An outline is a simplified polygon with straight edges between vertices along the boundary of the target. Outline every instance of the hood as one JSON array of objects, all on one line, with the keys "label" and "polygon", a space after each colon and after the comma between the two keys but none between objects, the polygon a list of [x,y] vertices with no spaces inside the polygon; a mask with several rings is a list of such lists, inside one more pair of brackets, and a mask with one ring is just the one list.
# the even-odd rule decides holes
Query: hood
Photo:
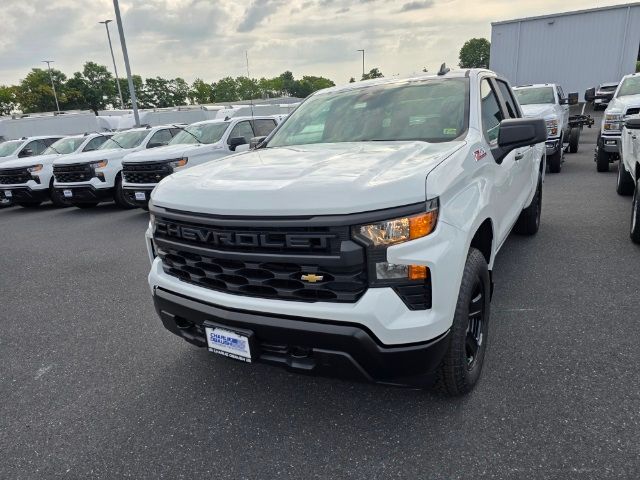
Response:
[{"label": "hood", "polygon": [[79,163],[83,163],[95,161],[99,161],[104,159],[109,160],[121,158],[135,150],[133,149],[123,149],[115,148],[117,149],[97,150],[75,154],[64,155],[57,158],[53,163],[56,165],[65,165]]},{"label": "hood", "polygon": [[198,150],[204,148],[211,149],[212,145],[190,144],[177,144],[175,145],[171,145],[138,151],[128,154],[125,160],[128,162],[147,162],[167,160],[187,156],[190,151]]},{"label": "hood", "polygon": [[640,94],[635,95],[629,95],[615,98],[610,101],[608,106],[606,110],[607,113],[617,110],[622,114],[628,107],[640,107]]},{"label": "hood", "polygon": [[2,168],[15,168],[26,167],[39,164],[52,164],[56,158],[63,156],[59,154],[46,154],[48,155],[43,155],[20,158],[10,157],[14,159],[2,163]]},{"label": "hood", "polygon": [[321,144],[262,149],[225,157],[179,172],[161,181],[152,194],[154,204],[164,207],[196,212],[226,215],[258,215],[265,216],[310,215],[354,213],[410,204],[426,200],[425,182],[428,172],[444,159],[465,144],[461,141],[433,144],[422,142],[404,141],[400,142],[370,142]]},{"label": "hood", "polygon": [[543,118],[550,115],[555,115],[554,104],[530,104],[528,105],[521,105],[521,107],[524,117],[529,118]]}]

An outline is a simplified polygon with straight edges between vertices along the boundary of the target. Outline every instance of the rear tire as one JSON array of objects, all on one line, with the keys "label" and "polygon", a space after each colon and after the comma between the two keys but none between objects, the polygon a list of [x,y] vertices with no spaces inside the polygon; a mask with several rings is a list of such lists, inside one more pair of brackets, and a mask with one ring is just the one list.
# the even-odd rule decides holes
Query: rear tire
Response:
[{"label": "rear tire", "polygon": [[486,259],[478,249],[471,248],[468,254],[464,270],[452,326],[449,335],[449,346],[438,368],[436,375],[436,389],[447,396],[460,396],[468,393],[474,388],[480,377],[486,350],[490,312],[490,279]]},{"label": "rear tire", "polygon": [[640,177],[636,182],[633,200],[632,205],[631,226],[630,231],[630,237],[633,242],[640,245]]},{"label": "rear tire", "polygon": [[630,196],[634,194],[635,185],[633,178],[630,173],[626,171],[622,159],[618,163],[618,169],[616,189],[617,193],[622,196]]},{"label": "rear tire", "polygon": [[114,200],[117,206],[124,209],[131,209],[139,207],[130,201],[125,194],[124,190],[122,186],[122,179],[120,175],[116,180],[115,190],[114,195]]},{"label": "rear tire", "polygon": [[539,230],[542,205],[542,178],[540,174],[538,178],[538,183],[534,197],[532,200],[531,204],[522,211],[514,227],[514,232],[521,235],[531,236],[536,234]]},{"label": "rear tire", "polygon": [[602,173],[609,171],[609,166],[610,160],[609,162],[610,154],[604,150],[601,136],[598,137],[596,152],[596,163],[597,171]]},{"label": "rear tire", "polygon": [[569,152],[573,154],[578,152],[579,146],[579,142],[581,131],[580,127],[574,127],[570,129],[569,140]]}]

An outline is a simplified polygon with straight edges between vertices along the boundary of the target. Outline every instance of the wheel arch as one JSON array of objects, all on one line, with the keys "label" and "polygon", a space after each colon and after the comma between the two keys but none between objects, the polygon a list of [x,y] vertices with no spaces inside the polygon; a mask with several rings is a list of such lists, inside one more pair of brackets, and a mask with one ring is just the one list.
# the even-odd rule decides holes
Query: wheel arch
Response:
[{"label": "wheel arch", "polygon": [[475,231],[470,244],[470,248],[477,248],[482,253],[491,269],[494,256],[494,229],[492,220],[489,218],[485,218]]}]

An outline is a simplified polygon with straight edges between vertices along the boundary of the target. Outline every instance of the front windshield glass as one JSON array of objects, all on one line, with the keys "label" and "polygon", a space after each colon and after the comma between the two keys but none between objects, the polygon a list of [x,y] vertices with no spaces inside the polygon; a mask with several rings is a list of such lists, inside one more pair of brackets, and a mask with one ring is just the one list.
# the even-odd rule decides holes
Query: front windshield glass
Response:
[{"label": "front windshield glass", "polygon": [[126,149],[138,147],[149,133],[149,130],[139,130],[135,131],[128,131],[117,133],[111,138],[105,141],[98,149],[99,150],[122,148]]},{"label": "front windshield glass", "polygon": [[67,137],[69,138],[64,138],[57,141],[50,146],[44,150],[43,155],[52,154],[69,154],[74,152],[84,141],[84,137]]},{"label": "front windshield glass", "polygon": [[177,144],[195,144],[199,143],[206,144],[216,143],[220,140],[228,126],[230,122],[217,122],[211,123],[190,125],[179,132],[169,143],[170,145]]},{"label": "front windshield glass", "polygon": [[371,141],[391,141],[414,140],[430,142],[446,142],[457,138],[466,131],[468,123],[468,79],[457,78],[377,85],[345,91],[325,93],[312,96],[296,109],[268,143],[268,147],[276,147],[305,144]]},{"label": "front windshield glass", "polygon": [[554,92],[552,87],[541,87],[539,88],[535,88],[515,89],[514,91],[520,105],[541,104],[555,104]]},{"label": "front windshield glass", "polygon": [[619,90],[617,94],[617,97],[640,94],[640,76],[635,76],[637,77],[632,77],[625,79],[621,85]]},{"label": "front windshield glass", "polygon": [[0,143],[0,157],[5,157],[10,155],[13,154],[22,142],[23,141],[5,141],[7,142]]}]

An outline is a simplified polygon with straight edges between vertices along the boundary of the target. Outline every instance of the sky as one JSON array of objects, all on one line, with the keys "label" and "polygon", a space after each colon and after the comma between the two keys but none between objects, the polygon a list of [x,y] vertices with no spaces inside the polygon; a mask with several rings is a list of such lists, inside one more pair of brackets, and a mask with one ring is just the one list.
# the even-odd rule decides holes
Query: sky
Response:
[{"label": "sky", "polygon": [[[181,77],[191,83],[196,77],[212,82],[224,77],[247,75],[245,51],[249,59],[249,72],[252,77],[272,77],[290,69],[297,79],[303,75],[325,76],[340,84],[362,74],[362,58],[358,49],[365,49],[365,70],[377,67],[387,76],[405,76],[423,70],[436,71],[443,61],[455,68],[460,47],[468,38],[479,37],[491,38],[491,22],[624,3],[620,1],[566,0],[561,1],[475,0],[119,0],[132,70],[144,78],[159,76],[167,78]],[[70,76],[89,60],[112,67],[104,25],[98,24],[100,20],[115,19],[112,0],[2,0],[3,27],[0,31],[0,84],[17,84],[33,67],[43,67],[42,60],[55,60],[54,66]],[[119,73],[124,76],[125,69],[116,25],[114,21],[110,26]]]}]

